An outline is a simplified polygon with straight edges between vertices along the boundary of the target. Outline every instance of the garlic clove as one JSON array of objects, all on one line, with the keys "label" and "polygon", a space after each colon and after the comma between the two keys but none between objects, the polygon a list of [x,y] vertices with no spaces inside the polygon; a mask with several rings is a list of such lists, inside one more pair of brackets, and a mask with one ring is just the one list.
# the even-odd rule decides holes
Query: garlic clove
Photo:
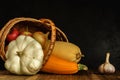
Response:
[{"label": "garlic clove", "polygon": [[104,72],[107,73],[114,73],[115,72],[115,68],[112,64],[108,63],[106,64],[105,64],[104,68]]},{"label": "garlic clove", "polygon": [[104,64],[101,64],[99,67],[99,72],[104,73]]}]

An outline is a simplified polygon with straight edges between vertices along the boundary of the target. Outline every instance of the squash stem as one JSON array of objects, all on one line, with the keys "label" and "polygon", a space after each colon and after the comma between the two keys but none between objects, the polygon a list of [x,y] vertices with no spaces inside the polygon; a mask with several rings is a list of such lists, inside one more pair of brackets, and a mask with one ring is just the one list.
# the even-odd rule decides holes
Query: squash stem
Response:
[{"label": "squash stem", "polygon": [[22,54],[22,51],[18,51],[17,53],[20,58]]},{"label": "squash stem", "polygon": [[82,70],[88,70],[88,67],[86,65],[82,64],[79,63],[78,65],[78,69],[79,71]]}]

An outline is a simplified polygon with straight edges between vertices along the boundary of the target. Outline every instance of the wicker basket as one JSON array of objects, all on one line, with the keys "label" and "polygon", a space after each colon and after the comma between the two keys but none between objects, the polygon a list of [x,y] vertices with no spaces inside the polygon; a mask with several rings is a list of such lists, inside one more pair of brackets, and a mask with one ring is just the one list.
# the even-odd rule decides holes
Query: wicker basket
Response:
[{"label": "wicker basket", "polygon": [[6,25],[1,29],[0,34],[0,55],[3,61],[7,60],[6,59],[5,54],[5,47],[8,43],[6,41],[6,37],[12,28],[15,27],[19,29],[20,31],[24,31],[27,27],[29,30],[29,32],[34,33],[32,32],[38,31],[42,31],[43,33],[50,32],[50,33],[48,37],[50,40],[50,44],[48,49],[47,54],[44,58],[44,60],[43,64],[45,64],[49,57],[54,47],[54,44],[56,40],[63,41],[69,42],[68,41],[68,40],[65,34],[57,27],[55,25],[50,19],[42,19],[38,20],[33,18],[29,18],[21,17],[20,18],[16,18],[12,19],[6,23]]}]

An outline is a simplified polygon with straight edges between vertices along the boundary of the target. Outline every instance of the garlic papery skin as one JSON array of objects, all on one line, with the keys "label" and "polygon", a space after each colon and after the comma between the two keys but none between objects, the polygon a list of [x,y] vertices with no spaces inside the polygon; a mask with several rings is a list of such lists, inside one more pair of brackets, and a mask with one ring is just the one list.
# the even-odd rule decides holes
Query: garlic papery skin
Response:
[{"label": "garlic papery skin", "polygon": [[98,69],[100,73],[105,73],[110,74],[115,72],[115,68],[109,61],[110,53],[107,53],[106,55],[106,59],[105,63],[101,64]]}]

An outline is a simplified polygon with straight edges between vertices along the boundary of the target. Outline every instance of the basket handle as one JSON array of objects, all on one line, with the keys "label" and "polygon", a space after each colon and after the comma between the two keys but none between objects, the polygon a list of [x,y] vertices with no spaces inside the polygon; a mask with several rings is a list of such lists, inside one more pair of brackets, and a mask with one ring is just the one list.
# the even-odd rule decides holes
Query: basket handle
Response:
[{"label": "basket handle", "polygon": [[40,23],[44,23],[50,27],[51,27],[51,41],[50,39],[49,49],[45,58],[44,57],[43,65],[46,63],[50,55],[51,54],[54,47],[54,46],[56,39],[56,26],[55,25],[50,19],[46,19],[42,18],[43,19],[38,19],[42,22]]}]

